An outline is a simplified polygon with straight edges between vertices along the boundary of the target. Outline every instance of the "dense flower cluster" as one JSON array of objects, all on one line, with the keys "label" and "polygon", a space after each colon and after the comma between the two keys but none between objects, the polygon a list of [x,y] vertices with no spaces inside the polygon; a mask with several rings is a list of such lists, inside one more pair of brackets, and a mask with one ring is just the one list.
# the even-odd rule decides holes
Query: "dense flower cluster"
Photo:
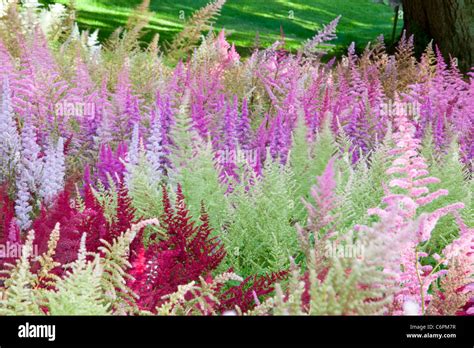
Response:
[{"label": "dense flower cluster", "polygon": [[403,35],[394,55],[387,53],[382,36],[359,56],[352,43],[343,59],[322,64],[320,43],[334,39],[339,16],[294,53],[285,50],[281,41],[266,49],[257,49],[245,60],[227,40],[225,32],[207,34],[196,46],[196,28],[205,29],[226,1],[217,0],[198,11],[166,52],[161,52],[155,39],[144,49],[138,44],[146,9],[139,7],[125,30],[118,30],[103,47],[97,41],[97,33],[81,32],[62,8],[59,19],[43,11],[12,6],[0,21],[0,266],[7,276],[0,283],[0,313],[13,314],[304,314],[438,314],[473,314],[474,232],[473,162],[474,158],[474,73],[461,74],[454,59],[447,63],[438,49],[429,45],[419,61],[413,57],[413,40]]}]

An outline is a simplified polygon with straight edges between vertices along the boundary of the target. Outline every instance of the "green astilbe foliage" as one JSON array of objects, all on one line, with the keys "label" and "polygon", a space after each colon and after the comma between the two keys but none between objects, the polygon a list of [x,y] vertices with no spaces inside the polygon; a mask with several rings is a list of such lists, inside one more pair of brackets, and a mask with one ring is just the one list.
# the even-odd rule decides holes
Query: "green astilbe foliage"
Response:
[{"label": "green astilbe foliage", "polygon": [[[464,222],[468,226],[474,225],[474,203],[473,194],[474,180],[469,175],[461,161],[459,155],[459,148],[457,142],[452,142],[447,153],[442,156],[435,155],[430,144],[432,141],[429,133],[423,142],[422,153],[427,159],[429,171],[434,176],[440,179],[440,183],[435,183],[430,186],[433,192],[439,189],[445,189],[450,192],[445,196],[442,196],[428,205],[420,208],[420,212],[426,212],[433,211],[448,205],[460,202],[464,203],[464,208],[460,212]],[[454,216],[448,215],[441,217],[433,231],[429,244],[425,245],[427,252],[433,252],[440,253],[442,248],[458,236],[459,228]]]},{"label": "green astilbe foliage", "polygon": [[131,199],[132,205],[136,212],[135,215],[139,218],[151,218],[163,215],[162,196],[162,191],[160,185],[155,181],[153,172],[143,152],[141,152],[139,158],[138,164],[131,167],[130,179],[128,188],[129,190],[128,194]]},{"label": "green astilbe foliage", "polygon": [[[136,296],[126,285],[131,278],[126,271],[130,266],[129,262],[130,246],[140,231],[149,226],[158,226],[160,222],[156,219],[148,219],[135,224],[129,229],[110,243],[104,241],[98,252],[88,252],[85,245],[86,233],[82,236],[77,259],[70,264],[63,265],[67,270],[61,277],[56,275],[53,271],[59,264],[53,260],[57,243],[60,233],[59,223],[52,232],[47,251],[43,254],[33,259],[34,230],[30,232],[23,246],[22,253],[15,266],[6,272],[4,284],[0,289],[0,315],[97,315],[120,314],[134,314],[139,312],[134,305]],[[36,272],[32,266],[35,262],[39,262],[39,268]]]},{"label": "green astilbe foliage", "polygon": [[316,243],[306,259],[306,270],[303,274],[300,268],[293,263],[290,278],[285,289],[279,284],[276,288],[275,297],[262,306],[271,308],[270,313],[278,315],[378,315],[386,313],[388,306],[393,300],[394,286],[389,274],[385,273],[378,262],[386,256],[391,241],[379,232],[383,229],[383,225],[376,229],[355,235],[351,230],[334,241],[329,245],[339,245],[340,250],[363,250],[363,257],[354,252],[345,255],[328,252],[328,244],[322,243]]},{"label": "green astilbe foliage", "polygon": [[314,178],[320,175],[324,170],[329,159],[335,155],[337,151],[337,145],[327,122],[324,123],[313,142],[307,142],[307,128],[303,121],[302,117],[300,117],[293,138],[294,145],[293,145],[290,156],[290,165],[294,173],[294,179],[298,184],[295,194],[295,199],[297,206],[297,210],[300,218],[303,219],[306,215],[305,209],[301,203],[301,198],[309,198],[310,189],[314,182]]},{"label": "green astilbe foliage", "polygon": [[106,188],[101,181],[98,181],[96,189],[92,188],[93,194],[97,201],[104,210],[104,215],[108,223],[112,223],[115,217],[117,210],[117,188],[115,183],[107,172],[109,188]]},{"label": "green astilbe foliage", "polygon": [[192,120],[189,113],[190,91],[187,89],[181,99],[181,103],[174,119],[175,123],[170,132],[171,138],[173,139],[174,145],[171,149],[170,159],[174,167],[170,172],[170,183],[174,186],[176,186],[178,182],[176,177],[181,169],[186,166],[188,161],[192,159],[196,152],[195,144],[199,136],[198,135],[193,126]]},{"label": "green astilbe foliage", "polygon": [[339,186],[339,193],[343,198],[340,210],[342,219],[341,224],[341,228],[346,230],[357,224],[366,224],[373,219],[367,215],[367,209],[378,205],[384,194],[383,185],[387,178],[386,170],[390,167],[388,152],[393,144],[390,131],[388,131],[384,141],[375,148],[363,161],[359,161],[354,168],[349,167],[345,167],[345,172]]},{"label": "green astilbe foliage", "polygon": [[110,307],[102,303],[101,294],[101,280],[103,269],[97,254],[91,262],[86,259],[87,255],[85,244],[86,233],[82,238],[78,258],[71,266],[65,277],[59,280],[56,284],[56,289],[45,294],[48,303],[47,305],[49,314],[54,315],[103,315],[110,314]]},{"label": "green astilbe foliage", "polygon": [[227,254],[224,264],[225,268],[233,267],[234,271],[239,275],[246,276],[253,274],[261,274],[284,269],[288,266],[289,257],[297,253],[297,239],[294,231],[296,202],[294,201],[297,185],[290,167],[268,160],[265,165],[263,177],[253,178],[254,183],[251,190],[247,190],[245,184],[238,186],[229,198],[231,206],[230,215],[232,220],[223,232],[222,238],[226,246]]},{"label": "green astilbe foliage", "polygon": [[275,296],[266,306],[270,304],[272,313],[278,315],[336,315],[381,314],[386,311],[387,305],[391,302],[392,282],[380,266],[379,262],[387,253],[386,249],[389,241],[386,235],[379,233],[387,224],[379,224],[378,228],[362,230],[356,235],[352,230],[345,233],[337,232],[339,219],[337,206],[340,199],[335,192],[336,186],[334,164],[334,160],[330,160],[323,174],[317,178],[317,183],[311,190],[312,202],[304,201],[309,215],[306,227],[296,226],[301,248],[305,256],[304,267],[299,267],[293,261],[286,291],[278,284]]},{"label": "green astilbe foliage", "polygon": [[219,177],[219,172],[215,162],[211,144],[199,142],[196,145],[196,154],[187,163],[186,167],[182,168],[178,176],[178,182],[180,182],[183,192],[186,198],[186,204],[191,213],[191,216],[199,216],[201,212],[201,202],[205,202],[206,208],[210,217],[210,225],[214,230],[219,231],[222,229],[228,219],[230,206],[227,197],[225,196],[226,190]]},{"label": "green astilbe foliage", "polygon": [[101,68],[108,72],[109,82],[111,85],[115,83],[119,72],[125,64],[129,62],[130,58],[140,53],[140,39],[144,33],[143,30],[148,24],[152,14],[149,9],[150,0],[144,0],[134,11],[130,17],[125,28],[120,27],[115,30],[104,44],[103,59],[104,57],[103,65]]},{"label": "green astilbe foliage", "polygon": [[31,260],[33,256],[33,249],[34,233],[32,230],[28,235],[25,243],[22,248],[21,256],[17,261],[16,265],[11,268],[7,273],[7,278],[4,284],[4,290],[0,289],[0,315],[37,315],[42,314],[39,305],[39,300],[33,289],[38,277],[31,272]]},{"label": "green astilbe foliage", "polygon": [[127,314],[136,312],[137,308],[134,305],[134,300],[136,296],[126,284],[132,277],[126,272],[131,266],[128,260],[130,252],[130,246],[140,230],[146,227],[159,226],[159,221],[156,219],[148,219],[140,222],[134,225],[111,243],[103,240],[103,246],[99,247],[99,250],[102,255],[100,259],[102,269],[100,281],[100,287],[103,294],[103,301],[108,304],[115,314]]},{"label": "green astilbe foliage", "polygon": [[219,275],[210,281],[200,277],[199,282],[193,281],[187,284],[178,286],[177,291],[164,297],[167,301],[157,308],[157,315],[218,315],[216,309],[220,303],[219,300],[219,293],[223,285],[231,281],[241,282],[243,279],[236,274],[227,272]]}]

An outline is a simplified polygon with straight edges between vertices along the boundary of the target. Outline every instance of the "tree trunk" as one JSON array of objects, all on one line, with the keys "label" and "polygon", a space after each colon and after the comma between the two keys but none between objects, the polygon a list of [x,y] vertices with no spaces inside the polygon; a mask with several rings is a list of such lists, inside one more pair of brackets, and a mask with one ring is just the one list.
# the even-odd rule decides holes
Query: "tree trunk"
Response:
[{"label": "tree trunk", "polygon": [[460,70],[467,71],[473,66],[474,50],[474,0],[403,0],[404,22],[404,27],[409,35],[414,34],[417,51],[424,49],[431,39],[437,44],[446,59],[450,55],[458,58]]}]

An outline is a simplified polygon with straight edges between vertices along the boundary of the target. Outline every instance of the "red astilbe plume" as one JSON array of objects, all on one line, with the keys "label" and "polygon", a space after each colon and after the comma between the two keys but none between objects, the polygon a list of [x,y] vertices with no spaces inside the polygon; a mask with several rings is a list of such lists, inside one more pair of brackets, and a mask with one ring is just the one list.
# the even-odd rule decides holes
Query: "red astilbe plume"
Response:
[{"label": "red astilbe plume", "polygon": [[132,266],[129,273],[136,279],[128,285],[139,297],[137,304],[142,309],[154,312],[157,307],[165,301],[161,297],[176,291],[179,285],[187,284],[192,281],[198,280],[200,276],[205,276],[217,268],[226,254],[220,242],[216,237],[211,237],[212,230],[209,225],[208,215],[203,211],[200,218],[201,224],[197,227],[192,221],[184,201],[184,197],[180,186],[178,185],[175,209],[172,208],[166,188],[163,186],[163,200],[164,212],[161,223],[167,238],[162,240],[153,240],[146,250],[140,247],[134,260],[131,260]]},{"label": "red astilbe plume", "polygon": [[115,218],[108,228],[107,238],[110,238],[109,242],[110,242],[132,226],[132,224],[139,222],[135,217],[135,210],[132,206],[132,201],[128,194],[128,190],[123,183],[120,183],[117,194],[117,208]]},{"label": "red astilbe plume", "polygon": [[8,237],[8,233],[11,223],[15,216],[15,209],[14,211],[15,201],[11,200],[8,194],[8,189],[7,185],[2,185],[0,188],[0,242],[6,241]]},{"label": "red astilbe plume", "polygon": [[[43,206],[39,215],[33,223],[32,229],[35,230],[35,243],[38,247],[38,252],[41,254],[48,250],[48,243],[51,232],[55,228],[56,223],[60,223],[60,237],[57,244],[55,257],[55,261],[63,265],[72,262],[76,260],[81,237],[85,232],[86,236],[86,247],[88,251],[96,252],[102,244],[101,239],[110,243],[118,236],[131,227],[132,223],[136,222],[133,214],[134,212],[127,192],[125,188],[121,187],[118,193],[116,215],[112,223],[108,223],[105,214],[104,209],[95,196],[90,186],[86,186],[84,190],[83,203],[83,208],[79,207],[71,203],[71,198],[68,190],[66,190],[59,195],[51,207]],[[59,268],[56,271],[61,274],[63,270]]]},{"label": "red astilbe plume", "polygon": [[264,298],[270,295],[275,291],[274,287],[275,283],[286,279],[288,275],[288,271],[284,270],[285,271],[276,272],[266,275],[260,276],[256,275],[247,277],[238,285],[231,287],[219,295],[219,302],[218,311],[222,313],[233,310],[238,307],[241,312],[244,313],[254,308],[261,303]]},{"label": "red astilbe plume", "polygon": [[58,242],[54,261],[64,264],[70,263],[76,259],[81,237],[79,229],[83,216],[71,205],[69,192],[63,191],[56,199],[50,208],[42,207],[38,216],[32,224],[32,228],[35,232],[35,239],[34,243],[37,245],[39,254],[45,253],[48,249],[48,243],[51,232],[55,228],[56,223],[60,223],[60,237]]},{"label": "red astilbe plume", "polygon": [[0,185],[0,244],[4,246],[4,248],[0,249],[0,271],[6,263],[13,264],[16,256],[19,256],[19,249],[18,247],[21,242],[21,237],[17,222],[15,218],[15,208],[14,210],[15,203],[8,195],[8,185]]}]

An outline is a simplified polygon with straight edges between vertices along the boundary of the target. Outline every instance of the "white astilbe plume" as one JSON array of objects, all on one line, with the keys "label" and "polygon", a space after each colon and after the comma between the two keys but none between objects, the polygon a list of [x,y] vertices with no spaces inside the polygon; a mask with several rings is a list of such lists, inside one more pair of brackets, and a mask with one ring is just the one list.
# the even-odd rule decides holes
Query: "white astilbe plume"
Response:
[{"label": "white astilbe plume", "polygon": [[3,82],[3,85],[0,114],[0,177],[9,175],[13,173],[19,160],[20,152],[20,140],[16,125],[16,123],[11,102],[11,92],[9,82],[6,77]]},{"label": "white astilbe plume", "polygon": [[46,203],[50,203],[64,188],[65,172],[64,142],[64,141],[60,137],[56,145],[51,142],[46,151],[44,169],[42,175],[40,190],[40,195]]},{"label": "white astilbe plume", "polygon": [[126,158],[123,162],[125,164],[126,170],[124,174],[124,182],[128,189],[131,189],[131,184],[132,174],[135,168],[140,162],[140,145],[139,127],[138,123],[135,123],[133,128],[131,141],[128,150]]},{"label": "white astilbe plume", "polygon": [[17,198],[15,202],[15,211],[18,225],[21,230],[25,230],[30,227],[31,223],[30,213],[33,209],[30,203],[31,197],[30,191],[28,185],[28,178],[26,175],[26,171],[22,170],[17,181]]}]

